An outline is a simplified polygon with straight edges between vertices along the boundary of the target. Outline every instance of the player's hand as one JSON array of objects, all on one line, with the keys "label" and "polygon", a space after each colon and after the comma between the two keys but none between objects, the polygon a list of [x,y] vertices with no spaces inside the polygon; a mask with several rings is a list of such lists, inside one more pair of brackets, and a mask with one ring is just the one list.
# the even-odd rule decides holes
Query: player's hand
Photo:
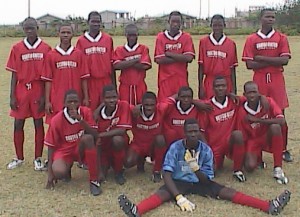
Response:
[{"label": "player's hand", "polygon": [[191,202],[185,197],[182,195],[180,194],[176,196],[176,202],[179,207],[180,207],[181,211],[185,211],[192,212],[194,209],[195,211],[195,204]]},{"label": "player's hand", "polygon": [[49,116],[49,114],[53,113],[53,111],[51,102],[46,102],[45,105],[45,110],[46,114],[48,114]]},{"label": "player's hand", "polygon": [[84,98],[82,102],[83,106],[87,106],[88,107],[90,103],[88,98]]},{"label": "player's hand", "polygon": [[249,114],[246,116],[246,120],[251,123],[258,123],[261,119]]},{"label": "player's hand", "polygon": [[45,98],[46,97],[42,96],[37,103],[39,104],[38,111],[39,112],[41,112],[45,110]]},{"label": "player's hand", "polygon": [[229,98],[233,100],[233,102],[237,105],[239,105],[240,101],[240,99],[236,94],[232,93],[229,93],[227,94]]},{"label": "player's hand", "polygon": [[205,99],[205,92],[203,87],[199,87],[198,94],[198,98],[201,99]]},{"label": "player's hand", "polygon": [[13,110],[17,110],[18,106],[17,105],[17,101],[15,97],[11,97],[10,100],[10,108]]},{"label": "player's hand", "polygon": [[189,166],[192,170],[194,172],[198,171],[200,168],[199,163],[198,165],[197,159],[194,152],[193,155],[189,149],[186,149],[184,157],[185,161],[187,162]]},{"label": "player's hand", "polygon": [[54,174],[50,174],[48,171],[48,178],[46,186],[46,189],[53,190],[54,189],[54,185],[58,182],[57,181],[53,175]]},{"label": "player's hand", "polygon": [[269,110],[270,106],[269,102],[266,96],[262,95],[260,95],[260,102],[265,113],[266,112]]},{"label": "player's hand", "polygon": [[141,112],[141,105],[139,104],[140,105],[136,105],[132,110],[132,115],[134,118],[138,118],[136,117],[140,116]]},{"label": "player's hand", "polygon": [[69,108],[68,111],[69,114],[72,119],[80,121],[82,120],[82,116],[78,113],[78,108],[74,107],[75,108]]},{"label": "player's hand", "polygon": [[202,111],[209,112],[213,110],[213,108],[211,104],[203,102],[199,100],[194,100],[193,103],[196,107],[197,109]]}]

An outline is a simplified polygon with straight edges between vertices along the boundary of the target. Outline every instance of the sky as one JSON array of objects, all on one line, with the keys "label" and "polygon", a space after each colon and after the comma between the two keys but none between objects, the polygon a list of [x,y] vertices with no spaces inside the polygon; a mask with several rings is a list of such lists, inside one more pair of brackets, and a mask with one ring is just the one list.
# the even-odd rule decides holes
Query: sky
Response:
[{"label": "sky", "polygon": [[[214,14],[218,13],[229,17],[234,16],[235,7],[241,10],[248,10],[249,5],[257,5],[259,6],[264,5],[270,7],[284,2],[284,0],[0,0],[1,2],[5,2],[5,4],[2,3],[0,9],[0,25],[17,24],[23,20],[28,16],[28,2],[30,2],[30,15],[36,18],[48,13],[65,19],[68,15],[75,16],[80,16],[86,18],[89,12],[94,10],[99,11],[108,10],[129,11],[133,17],[138,18],[146,15],[153,16],[157,16],[165,14],[169,14],[172,10],[177,10],[183,13],[198,17],[206,18],[209,14],[210,18]],[[200,10],[200,1],[201,3],[201,13]]]}]

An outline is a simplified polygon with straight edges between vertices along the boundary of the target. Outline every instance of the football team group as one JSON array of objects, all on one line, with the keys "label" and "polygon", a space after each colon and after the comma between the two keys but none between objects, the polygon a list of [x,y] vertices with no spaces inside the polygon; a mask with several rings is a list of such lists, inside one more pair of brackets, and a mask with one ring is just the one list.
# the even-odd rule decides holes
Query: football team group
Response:
[{"label": "football team group", "polygon": [[[163,180],[164,184],[153,194],[136,204],[123,194],[118,197],[119,206],[127,216],[140,216],[168,201],[173,200],[184,211],[193,211],[196,205],[185,196],[192,194],[230,201],[234,203],[259,209],[269,214],[276,215],[280,213],[290,200],[290,191],[286,190],[274,199],[265,200],[251,196],[213,181],[214,174],[222,169],[225,156],[233,162],[233,177],[240,182],[246,182],[245,172],[266,168],[261,152],[265,151],[273,154],[273,178],[280,184],[288,184],[288,179],[282,168],[283,160],[287,162],[294,161],[287,148],[288,129],[284,116],[284,109],[288,107],[288,102],[283,74],[283,66],[287,65],[291,56],[287,37],[274,29],[275,11],[265,8],[261,13],[261,29],[247,37],[242,56],[247,68],[253,70],[253,80],[244,83],[243,96],[236,96],[236,68],[238,61],[235,42],[224,34],[225,22],[223,15],[214,15],[211,20],[212,33],[200,40],[198,60],[198,97],[194,97],[193,91],[188,84],[188,65],[196,57],[193,41],[189,34],[181,30],[183,20],[180,12],[176,11],[171,12],[168,20],[169,28],[157,35],[155,44],[154,61],[158,66],[158,94],[147,91],[146,73],[152,66],[148,46],[138,43],[138,27],[134,24],[130,24],[125,27],[126,45],[114,48],[112,38],[101,30],[101,15],[95,10],[88,15],[88,31],[78,38],[76,46],[72,46],[73,30],[71,24],[64,23],[58,28],[59,44],[53,49],[38,37],[38,22],[30,16],[23,21],[23,28],[26,38],[12,47],[5,69],[11,72],[10,114],[14,119],[14,127],[13,138],[16,156],[6,167],[13,170],[24,163],[24,123],[27,118],[33,117],[35,133],[35,151],[34,170],[48,170],[48,180],[45,187],[52,190],[58,180],[68,182],[71,178],[71,168],[75,162],[78,167],[89,170],[89,185],[91,194],[95,196],[102,194],[101,183],[106,180],[110,167],[113,171],[116,184],[123,185],[126,181],[124,174],[128,168],[136,166],[138,172],[145,172],[144,167],[146,157],[150,157],[152,162],[152,182],[159,182]],[[48,149],[47,164],[41,160],[44,144]],[[43,121],[44,114],[49,127],[45,136]],[[121,70],[117,86],[115,70]],[[129,138],[128,131],[133,132]]]}]

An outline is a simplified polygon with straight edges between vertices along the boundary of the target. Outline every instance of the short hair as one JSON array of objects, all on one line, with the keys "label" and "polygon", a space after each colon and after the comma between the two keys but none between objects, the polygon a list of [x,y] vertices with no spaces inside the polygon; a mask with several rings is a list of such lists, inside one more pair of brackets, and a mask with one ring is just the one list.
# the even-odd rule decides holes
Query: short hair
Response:
[{"label": "short hair", "polygon": [[129,28],[136,28],[134,29],[138,30],[137,26],[135,24],[131,23],[131,24],[126,25],[125,30],[125,34]]},{"label": "short hair", "polygon": [[26,17],[28,18],[25,18],[22,24],[23,27],[24,25],[24,23],[28,21],[34,21],[37,26],[38,26],[37,20],[35,18],[31,17]]},{"label": "short hair", "polygon": [[72,32],[74,32],[73,28],[71,24],[72,23],[66,22],[64,22],[60,24],[58,29],[59,33],[62,27],[67,27],[65,26],[71,27]]},{"label": "short hair", "polygon": [[91,17],[94,16],[99,16],[100,17],[100,21],[102,21],[102,18],[100,13],[96,11],[91,11],[88,15],[88,21],[90,21]]},{"label": "short hair", "polygon": [[64,102],[65,102],[68,95],[72,95],[73,94],[78,96],[79,98],[78,92],[74,89],[70,89],[66,91],[64,97]]},{"label": "short hair", "polygon": [[246,83],[245,81],[244,87],[244,91],[245,93],[246,86],[250,85],[254,85],[253,84],[257,86],[257,83],[253,81],[247,81]]},{"label": "short hair", "polygon": [[224,26],[226,26],[225,21],[225,19],[223,15],[219,14],[217,14],[213,15],[213,17],[211,19],[210,27],[211,25],[212,27],[213,20],[221,19],[223,22]]},{"label": "short hair", "polygon": [[172,11],[169,15],[168,21],[170,21],[171,17],[174,16],[180,16],[182,21],[183,19],[182,14],[178,11]]},{"label": "short hair", "polygon": [[261,17],[266,13],[264,12],[270,11],[274,12],[276,11],[272,8],[265,8],[263,9],[262,9],[260,13],[260,17]]},{"label": "short hair", "polygon": [[102,92],[102,96],[104,96],[106,92],[111,91],[116,91],[117,93],[116,87],[115,86],[111,84],[112,85],[107,85],[103,87]]},{"label": "short hair", "polygon": [[178,92],[178,96],[181,95],[182,92],[185,91],[190,91],[192,94],[192,98],[193,96],[193,91],[191,87],[187,86],[184,86],[180,87],[180,88]]},{"label": "short hair", "polygon": [[215,84],[216,79],[217,80],[222,80],[223,78],[226,82],[227,84],[227,82],[226,78],[222,75],[218,75],[214,78],[213,83],[213,87]]},{"label": "short hair", "polygon": [[194,118],[188,118],[190,119],[186,119],[184,122],[184,130],[186,130],[187,126],[188,125],[192,124],[196,124],[199,125],[198,121]]},{"label": "short hair", "polygon": [[150,91],[148,91],[144,93],[142,97],[142,102],[147,99],[154,99],[156,102],[157,99],[155,93]]}]

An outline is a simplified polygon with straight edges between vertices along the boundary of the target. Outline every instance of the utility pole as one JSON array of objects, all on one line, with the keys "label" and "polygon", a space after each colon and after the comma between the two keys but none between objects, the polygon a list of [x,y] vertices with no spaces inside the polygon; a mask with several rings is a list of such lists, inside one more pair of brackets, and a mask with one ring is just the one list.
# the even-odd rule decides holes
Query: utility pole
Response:
[{"label": "utility pole", "polygon": [[30,17],[30,0],[28,0],[28,17]]},{"label": "utility pole", "polygon": [[210,17],[210,0],[208,0],[208,20]]},{"label": "utility pole", "polygon": [[202,0],[200,0],[199,13],[199,19],[201,19],[201,15],[203,14],[201,14],[202,4]]}]

